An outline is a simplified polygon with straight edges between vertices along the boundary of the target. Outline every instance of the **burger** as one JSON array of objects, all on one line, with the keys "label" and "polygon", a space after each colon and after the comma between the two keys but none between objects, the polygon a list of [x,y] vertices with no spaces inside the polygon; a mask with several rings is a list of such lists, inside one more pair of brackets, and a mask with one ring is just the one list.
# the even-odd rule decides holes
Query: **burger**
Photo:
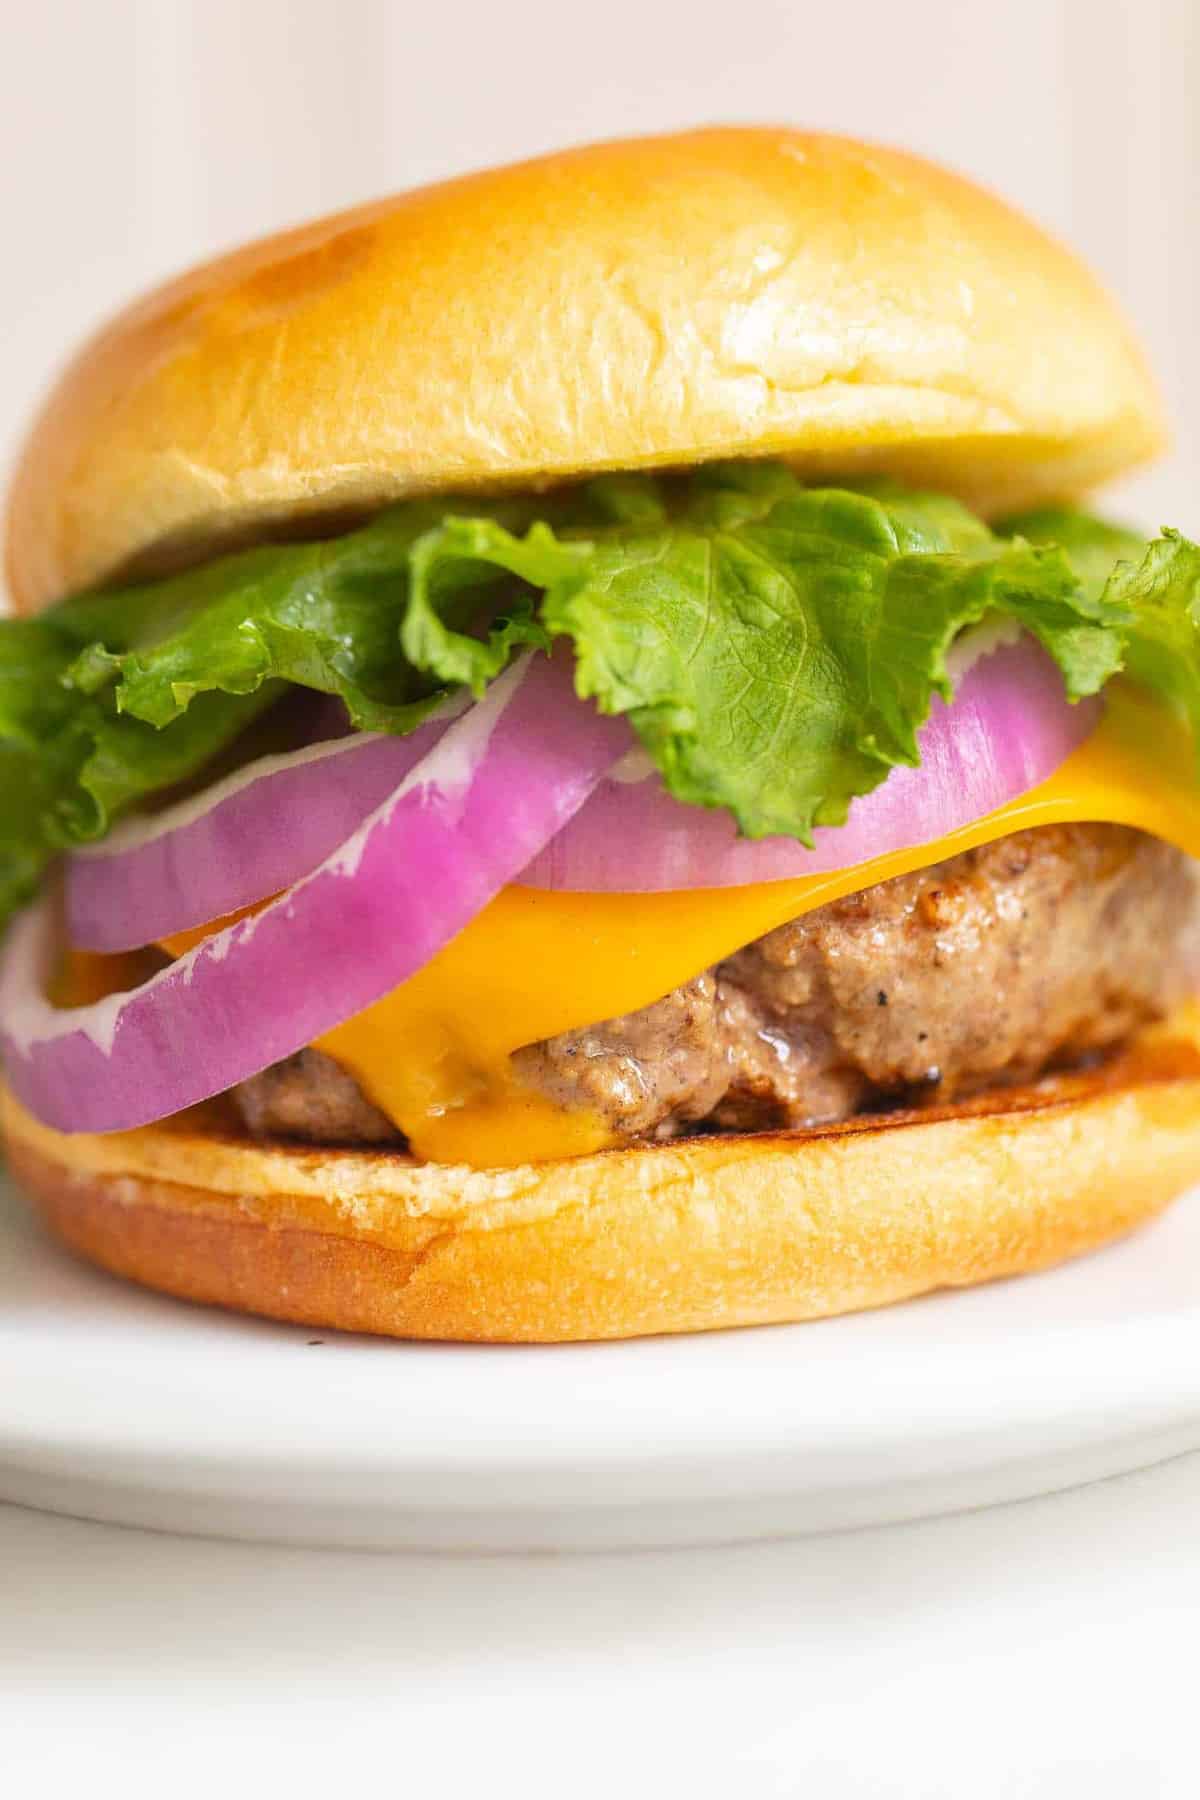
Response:
[{"label": "burger", "polygon": [[30,432],[10,490],[6,559],[15,614],[0,626],[3,1121],[10,1167],[58,1237],[110,1271],[188,1299],[325,1327],[454,1340],[596,1339],[813,1318],[1048,1266],[1131,1230],[1200,1176],[1200,1030],[1189,1008],[1199,953],[1200,548],[1173,530],[1151,539],[1078,509],[1080,496],[1151,458],[1165,435],[1155,386],[1114,303],[1069,252],[989,193],[921,159],[842,138],[783,129],[713,129],[585,148],[403,194],[238,250],[179,278],[111,322],[67,368]]}]

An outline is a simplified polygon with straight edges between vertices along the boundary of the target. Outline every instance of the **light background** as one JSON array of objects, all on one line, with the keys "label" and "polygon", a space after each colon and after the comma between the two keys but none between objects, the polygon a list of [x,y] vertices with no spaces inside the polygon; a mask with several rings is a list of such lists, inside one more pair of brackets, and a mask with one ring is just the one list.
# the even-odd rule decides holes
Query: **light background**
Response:
[{"label": "light background", "polygon": [[1186,523],[1192,471],[1200,464],[1200,264],[1196,232],[1200,3],[1188,0],[632,0],[118,0],[0,0],[0,169],[4,169],[0,459],[61,356],[106,312],[149,282],[234,241],[380,192],[587,138],[713,121],[790,120],[894,141],[948,160],[1007,193],[1091,258],[1137,319],[1167,389],[1177,427],[1176,457],[1129,498],[1135,509]]},{"label": "light background", "polygon": [[[1190,1669],[1200,1571],[1195,1545],[1200,1465],[1189,1463],[1030,1507],[820,1542],[640,1558],[453,1562],[327,1556],[156,1539],[0,1509],[0,1785],[20,1794],[367,1793],[578,1795],[722,1794],[1120,1800],[1200,1792]],[[1179,432],[1176,457],[1126,499],[1141,512],[1200,527],[1190,488],[1200,460],[1200,229],[1196,221],[1200,0],[590,0],[399,0],[0,0],[0,464],[58,360],[100,316],[151,280],[242,237],[408,183],[594,136],[719,120],[787,120],[890,139],[941,157],[1004,190],[1091,258],[1137,319],[1167,388]]]}]

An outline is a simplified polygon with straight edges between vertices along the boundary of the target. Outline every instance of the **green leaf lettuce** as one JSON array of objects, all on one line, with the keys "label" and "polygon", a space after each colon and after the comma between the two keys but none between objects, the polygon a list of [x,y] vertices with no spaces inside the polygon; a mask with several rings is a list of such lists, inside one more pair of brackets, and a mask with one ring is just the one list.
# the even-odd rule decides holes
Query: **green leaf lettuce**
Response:
[{"label": "green leaf lettuce", "polygon": [[151,584],[73,597],[35,619],[0,622],[0,912],[26,898],[55,850],[102,836],[124,811],[204,775],[287,691],[307,689],[340,701],[354,729],[407,732],[455,687],[479,695],[519,649],[573,641],[579,694],[628,717],[671,791],[685,803],[727,808],[747,835],[795,834],[844,821],[851,801],[918,756],[917,735],[934,694],[950,695],[946,654],[959,633],[986,619],[1013,618],[1058,662],[1070,698],[1092,694],[1124,667],[1200,731],[1200,549],[1175,532],[1151,542],[1078,511],[1040,511],[992,530],[955,500],[887,485],[809,489],[779,464],[707,466],[688,477],[608,476],[565,495],[498,501],[418,501],[391,508],[360,529],[326,541],[257,548]]}]

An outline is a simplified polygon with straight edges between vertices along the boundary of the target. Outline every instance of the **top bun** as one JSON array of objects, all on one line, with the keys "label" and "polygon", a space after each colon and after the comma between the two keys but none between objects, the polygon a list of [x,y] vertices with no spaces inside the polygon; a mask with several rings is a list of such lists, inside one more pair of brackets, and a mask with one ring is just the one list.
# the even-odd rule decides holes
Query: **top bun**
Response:
[{"label": "top bun", "polygon": [[321,512],[347,516],[412,493],[552,484],[601,470],[684,465],[722,456],[782,456],[811,474],[881,470],[958,494],[984,512],[1074,494],[1148,458],[1164,440],[1158,397],[1121,315],[1090,273],[1054,240],[984,190],[922,159],[846,139],[783,129],[722,128],[586,147],[400,195],[240,249],[181,277],[121,315],[85,348],[52,391],[25,449],[11,493],[7,566],[15,603],[26,612],[120,572],[148,572]]}]

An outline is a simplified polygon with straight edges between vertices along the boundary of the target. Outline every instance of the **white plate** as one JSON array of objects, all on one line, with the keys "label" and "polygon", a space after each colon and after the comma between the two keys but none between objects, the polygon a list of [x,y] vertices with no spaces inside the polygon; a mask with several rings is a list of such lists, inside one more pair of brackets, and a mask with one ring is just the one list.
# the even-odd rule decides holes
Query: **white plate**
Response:
[{"label": "white plate", "polygon": [[700,1542],[876,1523],[1032,1495],[1140,1466],[1200,1445],[1200,1192],[1134,1240],[1058,1272],[827,1323],[613,1345],[526,1349],[404,1345],[240,1319],[143,1293],[77,1263],[43,1238],[11,1193],[0,1193],[0,1499],[121,1523],[226,1536],[368,1546],[464,1549],[594,1547]]}]

